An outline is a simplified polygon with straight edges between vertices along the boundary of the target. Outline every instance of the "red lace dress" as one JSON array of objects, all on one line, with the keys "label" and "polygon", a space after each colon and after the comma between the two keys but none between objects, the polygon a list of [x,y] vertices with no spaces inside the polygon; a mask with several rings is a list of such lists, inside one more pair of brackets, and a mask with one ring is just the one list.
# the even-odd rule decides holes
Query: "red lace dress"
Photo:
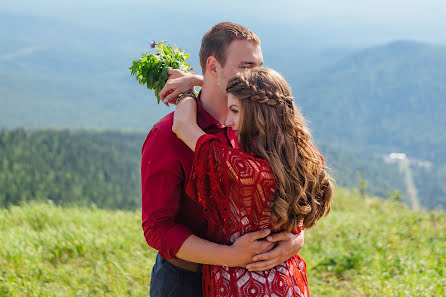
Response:
[{"label": "red lace dress", "polygon": [[[243,234],[265,228],[272,228],[271,219],[271,212],[272,202],[277,184],[272,169],[266,161],[220,143],[215,136],[205,134],[199,138],[196,147],[191,175],[186,190],[189,195],[203,205],[208,225],[207,238],[212,241],[229,245]],[[297,254],[287,261],[267,271],[257,272],[250,272],[244,268],[207,265],[203,265],[203,292],[205,297],[216,296],[278,296],[309,296],[305,261]]]}]

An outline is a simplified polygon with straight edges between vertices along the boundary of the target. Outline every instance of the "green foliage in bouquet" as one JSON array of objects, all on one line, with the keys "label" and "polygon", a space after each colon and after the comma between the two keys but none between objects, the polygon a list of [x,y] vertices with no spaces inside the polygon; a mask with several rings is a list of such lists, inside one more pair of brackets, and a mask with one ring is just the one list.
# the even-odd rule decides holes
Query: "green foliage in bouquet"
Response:
[{"label": "green foliage in bouquet", "polygon": [[130,69],[132,75],[135,75],[139,83],[147,86],[148,89],[155,91],[155,95],[159,104],[160,100],[159,93],[164,86],[168,78],[168,71],[171,69],[178,69],[184,72],[188,72],[194,69],[189,64],[185,62],[191,54],[186,53],[175,45],[173,47],[168,44],[167,41],[161,41],[157,43],[154,41],[150,43],[151,49],[155,49],[156,53],[154,54],[150,51],[143,53],[141,58],[134,60]]}]

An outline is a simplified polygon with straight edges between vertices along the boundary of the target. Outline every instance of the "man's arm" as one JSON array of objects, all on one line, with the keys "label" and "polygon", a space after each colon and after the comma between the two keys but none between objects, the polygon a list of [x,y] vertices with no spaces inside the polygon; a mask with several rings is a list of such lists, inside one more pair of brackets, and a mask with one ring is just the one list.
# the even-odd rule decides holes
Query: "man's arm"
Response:
[{"label": "man's arm", "polygon": [[141,171],[142,199],[142,226],[145,238],[149,246],[159,251],[160,255],[166,259],[174,258],[184,240],[193,233],[183,225],[175,223],[175,219],[181,206],[181,196],[182,186],[184,178],[181,173],[181,166],[178,161],[172,155],[165,152],[173,145],[168,135],[164,135],[158,128],[153,128],[150,132],[143,146],[142,152]]},{"label": "man's arm", "polygon": [[271,232],[267,229],[249,233],[239,238],[230,246],[214,243],[200,238],[194,235],[189,236],[184,242],[178,252],[176,257],[189,261],[203,264],[218,265],[233,267],[246,267],[246,265],[253,261],[253,257],[257,255],[259,251],[269,251],[275,244],[262,239]]}]

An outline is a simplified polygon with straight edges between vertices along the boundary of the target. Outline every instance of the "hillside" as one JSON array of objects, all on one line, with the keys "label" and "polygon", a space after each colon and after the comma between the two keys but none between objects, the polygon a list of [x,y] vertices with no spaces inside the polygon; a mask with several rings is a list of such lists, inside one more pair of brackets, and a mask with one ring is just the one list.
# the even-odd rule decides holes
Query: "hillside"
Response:
[{"label": "hillside", "polygon": [[[145,133],[114,131],[76,130],[32,130],[16,129],[14,130],[0,130],[0,206],[6,206],[29,200],[38,200],[44,197],[52,200],[57,204],[75,204],[88,205],[92,203],[102,208],[135,209],[140,207],[140,149],[146,137]],[[386,164],[379,155],[364,155],[334,146],[322,144],[319,148],[323,154],[331,171],[336,179],[338,185],[352,188],[359,187],[358,171],[367,184],[366,192],[385,197],[397,190],[405,196],[405,190],[402,177],[396,165]]]},{"label": "hillside", "polygon": [[295,93],[299,96],[298,103],[311,121],[312,126],[318,139],[361,149],[372,149],[385,152],[397,151],[406,153],[411,157],[428,160],[435,163],[446,164],[446,118],[443,114],[446,107],[446,47],[407,41],[401,41],[363,50],[347,56],[332,66],[310,76],[307,80],[295,85]]},{"label": "hillside", "polygon": [[[140,212],[114,211],[75,207],[63,208],[50,203],[39,202],[13,206],[8,209],[0,208],[0,296],[147,296],[151,267],[154,263],[155,252],[146,245],[140,223]],[[307,264],[311,295],[324,297],[367,296],[444,296],[446,292],[446,258],[444,254],[446,247],[446,217],[445,213],[410,211],[403,205],[393,201],[386,201],[375,198],[359,199],[355,194],[338,188],[332,212],[312,229],[305,232],[305,245],[301,253]]]},{"label": "hillside", "polygon": [[31,132],[21,129],[10,131],[0,130],[0,206],[6,206],[30,200],[49,199],[57,204],[96,205],[103,208],[124,209],[138,209],[140,204],[140,148],[145,138],[143,134],[114,131],[100,131],[40,130]]}]

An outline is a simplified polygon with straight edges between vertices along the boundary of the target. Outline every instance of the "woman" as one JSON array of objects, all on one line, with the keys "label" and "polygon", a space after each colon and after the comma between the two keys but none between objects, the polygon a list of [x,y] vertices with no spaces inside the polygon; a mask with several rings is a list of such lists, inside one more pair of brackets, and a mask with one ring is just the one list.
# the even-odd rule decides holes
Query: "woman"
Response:
[{"label": "woman", "polygon": [[[332,193],[331,177],[325,172],[324,163],[310,142],[310,134],[306,128],[304,119],[294,105],[290,90],[285,80],[275,71],[265,68],[258,68],[237,74],[227,85],[229,113],[226,125],[236,133],[240,149],[231,148],[219,142],[214,136],[205,134],[196,123],[196,104],[193,98],[185,98],[177,105],[172,131],[194,151],[193,169],[187,187],[188,194],[203,205],[208,223],[207,235],[209,240],[230,245],[243,234],[264,228],[270,228],[274,231],[286,231],[298,233],[304,228],[309,228],[329,210]],[[203,296],[309,296],[305,262],[298,254],[287,261],[267,271],[259,272],[252,272],[240,267],[232,267],[203,265]]]}]

